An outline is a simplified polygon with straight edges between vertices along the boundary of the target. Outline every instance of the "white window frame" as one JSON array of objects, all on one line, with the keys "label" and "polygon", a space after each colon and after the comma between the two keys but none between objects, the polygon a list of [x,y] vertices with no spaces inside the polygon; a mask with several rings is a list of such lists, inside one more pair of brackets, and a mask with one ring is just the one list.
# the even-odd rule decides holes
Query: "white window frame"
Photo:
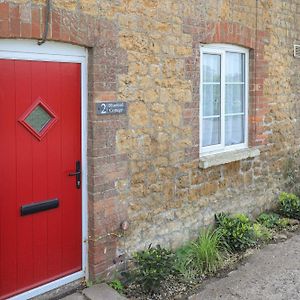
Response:
[{"label": "white window frame", "polygon": [[[199,138],[200,156],[202,157],[208,155],[241,149],[244,149],[248,147],[248,111],[249,107],[248,103],[249,93],[249,49],[233,45],[219,44],[210,44],[208,45],[200,45],[200,105],[199,114],[200,122]],[[240,53],[245,55],[245,101],[244,116],[245,120],[244,125],[244,143],[234,145],[226,146],[225,143],[225,52],[231,52]],[[217,54],[221,56],[221,111],[220,115],[221,121],[221,143],[216,145],[202,147],[202,134],[203,112],[203,67],[202,60],[203,54]]]}]

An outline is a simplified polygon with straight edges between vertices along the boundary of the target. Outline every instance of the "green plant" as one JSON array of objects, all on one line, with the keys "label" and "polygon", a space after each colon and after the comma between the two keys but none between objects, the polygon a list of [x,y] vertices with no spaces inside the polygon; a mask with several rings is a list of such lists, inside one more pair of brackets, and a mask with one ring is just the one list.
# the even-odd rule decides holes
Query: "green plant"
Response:
[{"label": "green plant", "polygon": [[188,244],[180,248],[176,251],[176,258],[174,266],[175,271],[178,273],[184,278],[187,280],[192,280],[196,278],[198,274],[198,270],[197,267],[194,262],[192,250],[191,243]]},{"label": "green plant", "polygon": [[256,241],[255,235],[252,223],[246,215],[242,214],[237,214],[233,216],[229,216],[228,214],[222,213],[215,216],[217,228],[221,236],[221,241],[225,247],[233,251],[242,251],[246,249],[255,245]]},{"label": "green plant", "polygon": [[117,292],[122,293],[123,293],[124,289],[124,285],[123,284],[120,280],[116,279],[112,280],[109,284],[109,286],[116,290]]},{"label": "green plant", "polygon": [[90,287],[96,284],[102,283],[104,281],[103,278],[97,278],[93,280],[87,280],[85,283],[87,287]]},{"label": "green plant", "polygon": [[272,229],[278,227],[280,224],[280,217],[278,214],[274,213],[261,213],[257,219],[257,222],[261,224],[270,229]]},{"label": "green plant", "polygon": [[296,223],[293,222],[293,219],[285,218],[280,218],[279,223],[279,227],[281,228],[285,228],[289,226],[291,226]]},{"label": "green plant", "polygon": [[280,194],[279,199],[279,205],[280,213],[285,216],[291,218],[297,219],[300,220],[300,200],[296,195],[283,192],[283,193]]},{"label": "green plant", "polygon": [[93,285],[93,281],[89,280],[85,282],[86,286],[87,287],[91,287]]},{"label": "green plant", "polygon": [[199,272],[204,273],[208,273],[215,272],[222,261],[223,257],[221,251],[221,247],[220,240],[221,236],[218,231],[205,230],[201,232],[199,237],[197,241],[191,244],[191,250],[193,254],[195,260],[198,267]]},{"label": "green plant", "polygon": [[290,225],[290,220],[287,218],[281,218],[279,214],[271,212],[272,213],[263,213],[257,218],[257,222],[269,229],[281,229],[285,228]]},{"label": "green plant", "polygon": [[136,253],[133,257],[136,267],[136,269],[133,274],[133,280],[137,283],[141,285],[147,292],[152,292],[159,289],[161,282],[168,276],[174,273],[174,269],[175,255],[172,251],[162,248],[159,246],[153,247],[150,245],[147,250],[141,251]]},{"label": "green plant", "polygon": [[192,279],[202,274],[210,273],[215,272],[222,262],[224,257],[220,245],[220,235],[218,232],[208,229],[202,231],[196,241],[191,243],[186,246],[179,249],[176,253],[176,268],[182,276],[188,279]]},{"label": "green plant", "polygon": [[259,223],[254,223],[253,226],[254,232],[257,239],[263,241],[267,241],[272,239],[272,232],[265,226]]}]

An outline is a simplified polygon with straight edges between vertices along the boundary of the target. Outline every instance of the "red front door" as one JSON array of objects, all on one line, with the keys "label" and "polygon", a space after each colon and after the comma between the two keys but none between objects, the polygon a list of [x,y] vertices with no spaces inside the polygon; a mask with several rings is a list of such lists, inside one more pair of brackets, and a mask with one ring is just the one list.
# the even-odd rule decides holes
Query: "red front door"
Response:
[{"label": "red front door", "polygon": [[80,270],[82,266],[81,249],[82,245],[81,230],[81,198],[80,175],[69,177],[69,173],[76,171],[76,162],[79,169],[81,157],[81,65],[74,63],[44,62],[0,59],[0,135],[1,139],[0,158],[0,170],[1,174],[0,187],[0,300],[15,295]]}]

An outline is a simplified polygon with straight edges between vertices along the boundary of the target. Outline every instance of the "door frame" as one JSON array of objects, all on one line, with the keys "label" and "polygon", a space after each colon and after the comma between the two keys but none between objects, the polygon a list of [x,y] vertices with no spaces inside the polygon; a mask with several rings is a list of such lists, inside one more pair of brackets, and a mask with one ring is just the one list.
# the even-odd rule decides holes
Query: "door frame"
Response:
[{"label": "door frame", "polygon": [[87,120],[88,116],[87,112],[88,104],[87,98],[88,92],[88,80],[87,69],[88,51],[86,48],[65,43],[49,41],[39,47],[36,40],[7,39],[0,39],[0,59],[21,60],[60,62],[81,63],[81,143],[82,177],[82,270],[67,276],[63,277],[10,298],[15,300],[26,299],[40,295],[81,278],[88,279],[88,210],[87,171]]}]

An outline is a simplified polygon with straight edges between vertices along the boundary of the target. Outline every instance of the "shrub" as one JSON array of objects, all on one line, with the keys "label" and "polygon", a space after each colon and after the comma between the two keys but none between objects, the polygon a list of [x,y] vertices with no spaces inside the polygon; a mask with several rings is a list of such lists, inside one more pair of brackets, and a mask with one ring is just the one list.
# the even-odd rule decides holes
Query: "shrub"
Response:
[{"label": "shrub", "polygon": [[269,229],[281,229],[285,228],[290,225],[290,220],[289,219],[280,217],[281,216],[275,213],[263,213],[257,218],[257,222]]},{"label": "shrub", "polygon": [[159,288],[162,281],[168,276],[174,273],[174,268],[173,268],[175,260],[175,254],[172,252],[159,246],[153,247],[150,245],[147,250],[141,251],[136,253],[133,257],[136,267],[136,269],[133,274],[133,280],[137,283],[141,285],[145,290],[149,292],[153,292]]},{"label": "shrub", "polygon": [[176,253],[176,263],[175,267],[184,278],[188,279],[192,279],[203,274],[215,272],[222,262],[224,257],[221,249],[220,242],[220,235],[218,232],[208,229],[201,232],[199,237],[196,241],[191,243],[186,246],[179,249]]},{"label": "shrub", "polygon": [[285,228],[289,226],[295,225],[295,222],[294,224],[293,219],[285,218],[280,218],[279,223],[278,227],[279,226],[281,228]]},{"label": "shrub", "polygon": [[254,232],[257,239],[263,241],[267,241],[272,239],[272,232],[265,226],[259,223],[254,223],[253,226]]},{"label": "shrub", "polygon": [[123,283],[119,280],[117,279],[112,280],[109,284],[109,286],[116,290],[117,292],[122,293],[124,292],[124,287]]},{"label": "shrub", "polygon": [[296,219],[300,220],[300,200],[297,196],[293,194],[289,194],[284,192],[285,193],[281,193],[279,197],[279,207],[281,214],[287,217]]},{"label": "shrub", "polygon": [[246,249],[255,245],[256,241],[254,230],[251,222],[247,216],[243,214],[239,214],[232,216],[222,213],[215,216],[218,230],[221,236],[221,241],[225,247],[232,251],[242,251]]},{"label": "shrub", "polygon": [[263,213],[257,218],[257,222],[261,224],[270,229],[272,229],[278,227],[280,224],[280,217],[278,214],[274,213]]}]

